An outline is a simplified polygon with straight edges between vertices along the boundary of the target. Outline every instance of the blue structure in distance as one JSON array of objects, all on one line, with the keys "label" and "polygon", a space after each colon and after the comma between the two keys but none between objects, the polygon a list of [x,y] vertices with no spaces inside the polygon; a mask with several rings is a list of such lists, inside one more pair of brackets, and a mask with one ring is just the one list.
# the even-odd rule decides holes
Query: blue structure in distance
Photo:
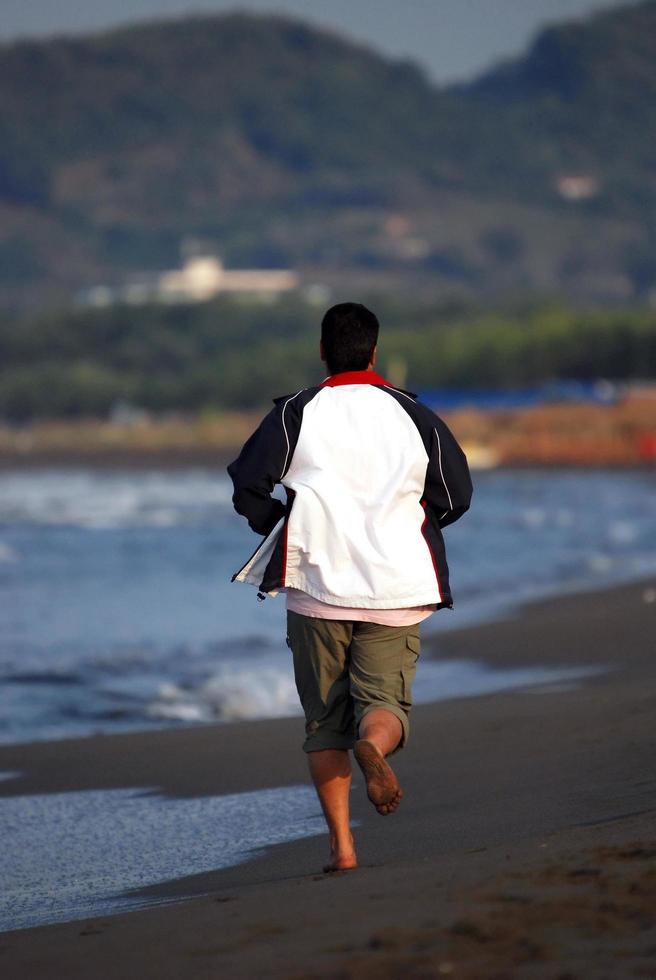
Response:
[{"label": "blue structure in distance", "polygon": [[604,380],[559,380],[537,385],[515,389],[449,388],[423,389],[417,392],[421,401],[433,407],[444,410],[456,410],[466,408],[475,408],[480,410],[524,408],[547,403],[562,402],[588,402],[606,405],[616,404],[622,396],[618,385]]}]

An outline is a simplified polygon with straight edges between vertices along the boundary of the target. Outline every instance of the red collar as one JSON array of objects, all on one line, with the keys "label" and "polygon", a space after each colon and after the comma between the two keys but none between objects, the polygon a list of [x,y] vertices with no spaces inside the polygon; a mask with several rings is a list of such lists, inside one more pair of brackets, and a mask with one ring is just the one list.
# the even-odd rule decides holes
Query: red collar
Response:
[{"label": "red collar", "polygon": [[390,386],[389,382],[375,372],[368,370],[361,370],[359,371],[349,371],[336,374],[329,377],[323,381],[320,387],[331,387],[343,385],[364,384],[369,384],[386,386]]}]

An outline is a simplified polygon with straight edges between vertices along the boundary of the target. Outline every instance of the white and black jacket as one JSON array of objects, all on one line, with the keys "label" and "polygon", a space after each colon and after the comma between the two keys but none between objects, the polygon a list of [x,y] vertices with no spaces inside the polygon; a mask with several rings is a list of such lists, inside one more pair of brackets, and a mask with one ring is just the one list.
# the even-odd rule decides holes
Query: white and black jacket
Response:
[{"label": "white and black jacket", "polygon": [[[232,580],[248,582],[270,596],[285,587],[295,587],[328,604],[362,608],[401,608],[434,603],[440,608],[453,606],[442,529],[457,520],[469,507],[472,488],[466,457],[445,423],[411,394],[395,388],[371,370],[332,375],[324,383],[275,400],[275,405],[228,469],[234,485],[233,503],[238,513],[246,516],[252,529],[266,538]],[[286,505],[270,495],[279,482],[287,489]]]}]

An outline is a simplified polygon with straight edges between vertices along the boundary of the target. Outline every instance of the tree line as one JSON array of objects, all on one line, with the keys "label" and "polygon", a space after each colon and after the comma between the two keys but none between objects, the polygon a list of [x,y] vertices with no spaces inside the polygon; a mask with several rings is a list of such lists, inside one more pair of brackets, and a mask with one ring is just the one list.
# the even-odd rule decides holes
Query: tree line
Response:
[{"label": "tree line", "polygon": [[[323,375],[318,355],[319,327],[323,309],[297,298],[286,297],[273,304],[249,303],[225,297],[206,304],[138,307],[118,306],[97,310],[77,309],[23,317],[0,316],[0,417],[13,424],[40,418],[106,417],[119,401],[155,412],[242,409],[264,406],[271,398],[320,381]],[[385,299],[370,299],[369,304],[378,314],[381,324],[379,367],[382,373],[404,371],[407,388],[468,387],[510,388],[560,379],[597,379],[624,380],[656,378],[656,312],[646,309],[586,310],[546,303],[494,312],[454,305],[412,307]]]}]

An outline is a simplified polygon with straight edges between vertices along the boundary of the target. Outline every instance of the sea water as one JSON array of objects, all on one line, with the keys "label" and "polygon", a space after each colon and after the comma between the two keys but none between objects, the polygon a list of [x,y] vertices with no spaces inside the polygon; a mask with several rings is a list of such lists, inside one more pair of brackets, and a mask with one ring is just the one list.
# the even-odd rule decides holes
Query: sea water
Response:
[{"label": "sea water", "polygon": [[[0,473],[0,741],[8,742],[163,726],[291,715],[299,711],[285,634],[283,597],[258,602],[254,588],[229,582],[259,540],[232,510],[230,483],[221,469],[120,471],[51,468]],[[516,469],[476,473],[471,511],[445,532],[455,609],[440,611],[421,627],[425,635],[502,615],[526,600],[632,580],[656,573],[656,472]],[[534,672],[494,670],[477,661],[432,661],[423,657],[416,678],[416,701],[468,695],[537,681]]]},{"label": "sea water", "polygon": [[[1,739],[6,742],[142,728],[289,715],[299,711],[288,652],[284,639],[284,600],[257,602],[255,590],[230,583],[230,577],[250,553],[256,540],[231,509],[229,484],[222,471],[196,468],[183,471],[106,472],[87,469],[6,472],[0,475],[0,619]],[[190,891],[185,879],[250,859],[265,847],[325,832],[316,797],[309,786],[289,786],[238,794],[181,799],[167,797],[151,787],[13,795],[12,783],[18,772],[1,772],[0,821],[5,845],[0,856],[0,930],[96,916],[184,898]],[[445,531],[456,609],[439,613],[422,626],[425,634],[495,617],[530,599],[632,580],[656,573],[655,473],[651,472],[509,470],[476,474],[473,507],[461,522]],[[595,672],[595,668],[549,666],[495,670],[476,660],[422,659],[415,684],[418,703],[530,685],[533,691],[560,689]],[[158,883],[178,881],[177,887],[157,892]]]},{"label": "sea water", "polygon": [[0,932],[136,909],[188,897],[192,890],[181,881],[175,895],[156,895],[156,884],[221,869],[246,861],[263,848],[326,832],[314,790],[309,786],[287,786],[243,793],[178,799],[166,797],[147,787],[76,791],[0,798],[0,819],[4,844],[0,851]]}]

